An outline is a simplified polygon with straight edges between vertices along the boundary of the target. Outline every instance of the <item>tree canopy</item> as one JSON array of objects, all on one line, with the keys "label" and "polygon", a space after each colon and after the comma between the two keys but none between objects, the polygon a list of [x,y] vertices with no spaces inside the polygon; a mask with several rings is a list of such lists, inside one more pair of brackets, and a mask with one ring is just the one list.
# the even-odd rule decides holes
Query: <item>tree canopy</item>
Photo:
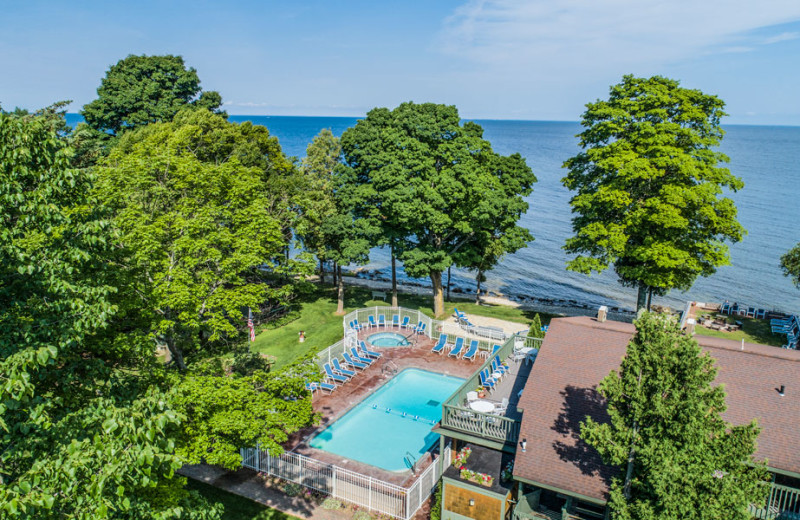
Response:
[{"label": "tree canopy", "polygon": [[172,122],[153,124],[125,135],[99,168],[99,194],[114,211],[124,257],[120,260],[138,296],[140,311],[151,319],[151,331],[159,342],[166,344],[178,366],[184,369],[183,350],[201,341],[234,336],[244,324],[243,312],[270,299],[282,300],[291,292],[292,280],[269,275],[292,275],[310,268],[302,261],[288,260],[283,256],[289,242],[285,230],[293,223],[285,187],[294,171],[264,127],[229,123],[206,110],[189,110],[179,113]]},{"label": "tree canopy", "polygon": [[629,344],[619,371],[613,371],[599,384],[599,392],[607,400],[610,423],[599,423],[589,418],[582,424],[581,437],[599,452],[604,462],[620,470],[612,480],[609,504],[617,520],[717,519],[722,520],[750,520],[749,505],[763,503],[768,490],[766,466],[753,460],[759,429],[755,422],[745,425],[733,426],[722,419],[721,415],[726,409],[724,387],[713,384],[717,371],[709,354],[702,354],[696,340],[682,333],[673,318],[646,313],[636,321],[636,333]]},{"label": "tree canopy", "polygon": [[637,310],[643,312],[649,291],[662,295],[673,288],[688,290],[698,276],[712,275],[718,267],[730,263],[726,240],[737,242],[745,231],[736,219],[737,211],[732,199],[722,196],[723,189],[740,190],[744,183],[718,164],[729,160],[727,156],[714,150],[724,136],[719,121],[724,116],[722,100],[697,90],[681,88],[677,81],[657,76],[647,79],[625,76],[621,83],[611,87],[609,99],[588,104],[581,121],[585,129],[579,136],[582,152],[563,163],[570,173],[561,182],[576,193],[571,200],[575,236],[566,240],[565,251],[578,255],[568,263],[568,269],[587,274],[604,270],[613,264],[621,283],[638,288]]},{"label": "tree canopy", "polygon": [[800,288],[800,242],[798,244],[781,257],[781,266],[785,276],[789,276],[796,287]]},{"label": "tree canopy", "polygon": [[168,122],[182,109],[188,106],[215,111],[219,109],[222,100],[220,94],[214,91],[202,91],[197,71],[193,68],[187,69],[182,56],[166,55],[162,56],[130,55],[110,67],[97,90],[98,98],[84,106],[81,113],[89,127],[96,131],[116,135],[122,130],[132,129],[155,122]]},{"label": "tree canopy", "polygon": [[173,451],[179,418],[168,406],[169,399],[150,376],[159,373],[151,349],[142,349],[136,338],[119,332],[118,287],[109,261],[113,239],[109,217],[93,192],[94,177],[88,172],[69,168],[72,152],[48,113],[33,116],[0,114],[0,328],[0,516],[7,518],[182,518],[203,519],[218,518],[219,511],[207,507],[197,496],[182,489],[184,480],[173,473],[182,463]]},{"label": "tree canopy", "polygon": [[454,262],[454,255],[483,232],[493,234],[492,230],[508,231],[528,206],[523,197],[531,193],[535,177],[520,155],[500,156],[493,151],[480,126],[470,121],[462,125],[456,107],[443,105],[404,103],[395,109],[377,108],[370,111],[365,118],[343,133],[344,169],[350,172],[354,185],[353,191],[359,215],[389,230],[400,240],[399,253],[406,273],[413,277],[430,277],[434,291],[434,312],[440,316],[444,311],[441,274]]}]

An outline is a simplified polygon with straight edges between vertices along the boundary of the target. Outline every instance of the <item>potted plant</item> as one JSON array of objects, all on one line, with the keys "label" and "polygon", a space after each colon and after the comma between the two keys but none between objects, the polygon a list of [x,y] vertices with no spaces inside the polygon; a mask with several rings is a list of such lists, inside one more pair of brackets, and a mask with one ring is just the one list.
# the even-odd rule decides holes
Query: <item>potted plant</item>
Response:
[{"label": "potted plant", "polygon": [[485,397],[485,393],[484,388],[483,386],[478,386],[477,391],[478,398],[482,398],[481,399]]}]

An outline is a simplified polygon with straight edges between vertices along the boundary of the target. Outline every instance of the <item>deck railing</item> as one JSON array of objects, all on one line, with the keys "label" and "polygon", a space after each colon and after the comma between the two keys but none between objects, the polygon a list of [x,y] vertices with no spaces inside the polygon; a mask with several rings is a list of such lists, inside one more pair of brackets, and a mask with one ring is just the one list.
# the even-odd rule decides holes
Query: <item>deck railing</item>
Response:
[{"label": "deck railing", "polygon": [[764,508],[759,508],[751,507],[751,513],[754,518],[761,520],[795,520],[800,519],[800,489],[799,489],[772,483],[770,493]]},{"label": "deck railing", "polygon": [[[441,475],[442,465],[437,458],[419,475],[411,486],[406,488],[295,453],[286,453],[276,456],[270,455],[268,451],[254,448],[241,449],[242,466],[299,484],[334,497],[400,520],[409,520],[433,492]],[[443,455],[444,460],[450,460],[450,447],[447,446]]]},{"label": "deck railing", "polygon": [[[490,367],[493,356],[489,356],[478,368],[475,373],[462,384],[443,404],[442,427],[460,431],[496,441],[515,444],[519,437],[520,421],[499,415],[474,411],[466,406],[467,393],[476,390],[480,384],[480,378],[479,373],[485,368]],[[527,346],[539,345],[542,339],[519,336],[512,336],[502,345],[496,354],[502,359],[506,359],[517,349]]]}]

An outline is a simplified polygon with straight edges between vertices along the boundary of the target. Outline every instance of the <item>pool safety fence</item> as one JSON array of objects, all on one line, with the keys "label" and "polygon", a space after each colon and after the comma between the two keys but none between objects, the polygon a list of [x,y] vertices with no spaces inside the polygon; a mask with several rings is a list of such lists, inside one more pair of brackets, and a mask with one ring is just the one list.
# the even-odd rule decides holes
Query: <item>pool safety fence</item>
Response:
[{"label": "pool safety fence", "polygon": [[[433,492],[441,476],[443,465],[440,458],[435,459],[415,480],[411,486],[403,487],[295,453],[286,453],[276,456],[270,455],[268,451],[255,448],[244,448],[240,450],[243,466],[273,476],[299,484],[336,498],[400,520],[409,520]],[[450,448],[448,445],[443,453],[444,461],[450,461]]]},{"label": "pool safety fence", "polygon": [[[357,321],[360,326],[369,330],[370,316],[376,324],[380,322],[380,315],[384,317],[385,326],[382,330],[399,332],[408,338],[411,343],[415,344],[416,335],[412,331],[421,321],[425,326],[424,334],[436,342],[443,332],[443,325],[447,322],[431,318],[422,312],[414,309],[408,309],[400,307],[377,306],[358,309],[351,312],[344,316],[343,323],[345,342],[350,341],[346,348],[357,345],[356,331],[350,327],[350,323]],[[508,338],[505,334],[492,330],[483,331],[474,328],[462,328],[463,334],[456,334],[450,331],[445,332],[448,336],[448,344],[452,345],[460,336],[468,346],[472,340],[477,340],[479,344],[479,351],[485,356],[491,351],[494,345],[504,343]],[[330,353],[327,349],[318,353],[318,358],[332,359],[336,357],[334,348]],[[401,326],[405,318],[409,318],[407,328],[393,324],[394,315],[398,316],[398,321]]]}]

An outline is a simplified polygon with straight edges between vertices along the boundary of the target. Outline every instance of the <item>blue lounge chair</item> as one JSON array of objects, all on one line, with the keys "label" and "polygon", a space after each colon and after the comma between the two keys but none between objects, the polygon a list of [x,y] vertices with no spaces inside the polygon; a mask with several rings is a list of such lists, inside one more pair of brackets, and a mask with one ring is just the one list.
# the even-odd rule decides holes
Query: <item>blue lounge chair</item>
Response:
[{"label": "blue lounge chair", "polygon": [[325,382],[321,382],[317,384],[319,389],[328,391],[329,395],[330,394],[338,387],[334,384],[333,384]]},{"label": "blue lounge chair", "polygon": [[318,390],[318,384],[313,382],[308,382],[308,380],[305,384],[305,388],[311,392],[313,395],[314,391]]},{"label": "blue lounge chair", "polygon": [[403,329],[408,328],[409,328],[410,317],[407,316],[403,318],[403,321],[400,327]]},{"label": "blue lounge chair", "polygon": [[495,386],[495,381],[491,377],[486,374],[487,370],[485,369],[480,372],[479,376],[481,382],[481,386],[488,389],[493,390]]},{"label": "blue lounge chair", "polygon": [[392,320],[392,326],[395,327],[399,327],[400,323],[399,319],[399,315],[393,315]]},{"label": "blue lounge chair", "polygon": [[454,308],[454,313],[457,320],[465,320],[467,319],[465,314],[460,312],[457,308]]},{"label": "blue lounge chair", "polygon": [[419,321],[417,325],[413,329],[416,334],[421,334],[425,332],[426,328],[426,324],[421,321]]},{"label": "blue lounge chair", "polygon": [[355,347],[351,347],[350,351],[352,355],[354,360],[358,361],[367,365],[371,365],[374,361],[374,359],[369,359],[371,358],[361,356],[358,351]]},{"label": "blue lounge chair", "polygon": [[369,317],[368,315],[368,324],[370,328],[373,327],[377,327],[377,324],[375,320],[374,316],[370,315]]},{"label": "blue lounge chair", "polygon": [[497,356],[496,354],[494,359],[499,368],[502,373],[507,373],[510,369],[504,365],[498,355]]},{"label": "blue lounge chair", "polygon": [[449,352],[449,356],[458,357],[461,353],[462,350],[464,346],[464,340],[462,337],[458,337],[455,344],[454,348]]},{"label": "blue lounge chair", "polygon": [[359,345],[360,347],[360,351],[367,357],[375,358],[376,359],[382,357],[382,353],[371,351],[368,349],[366,343],[362,340]]},{"label": "blue lounge chair", "polygon": [[463,359],[466,359],[474,361],[478,348],[478,340],[472,340],[468,349],[463,355]]},{"label": "blue lounge chair", "polygon": [[348,353],[344,351],[343,357],[346,364],[354,368],[364,370],[369,366],[366,364],[352,359]]},{"label": "blue lounge chair", "polygon": [[380,314],[378,317],[378,326],[381,327],[385,327],[386,325],[386,321],[385,316],[384,314]]},{"label": "blue lounge chair", "polygon": [[348,378],[338,374],[334,373],[329,364],[325,363],[323,367],[328,378],[337,383],[344,383],[348,381]]},{"label": "blue lounge chair", "polygon": [[341,367],[338,358],[332,359],[332,362],[334,371],[346,377],[351,378],[355,376],[357,372]]},{"label": "blue lounge chair", "polygon": [[363,327],[363,326],[359,324],[357,319],[356,318],[353,322],[353,328],[358,331],[360,331]]},{"label": "blue lounge chair", "polygon": [[441,335],[438,341],[434,346],[432,349],[432,352],[437,353],[442,353],[447,342],[447,334],[441,334]]},{"label": "blue lounge chair", "polygon": [[499,350],[502,347],[499,345],[495,344],[492,349],[491,355],[495,355]]}]

